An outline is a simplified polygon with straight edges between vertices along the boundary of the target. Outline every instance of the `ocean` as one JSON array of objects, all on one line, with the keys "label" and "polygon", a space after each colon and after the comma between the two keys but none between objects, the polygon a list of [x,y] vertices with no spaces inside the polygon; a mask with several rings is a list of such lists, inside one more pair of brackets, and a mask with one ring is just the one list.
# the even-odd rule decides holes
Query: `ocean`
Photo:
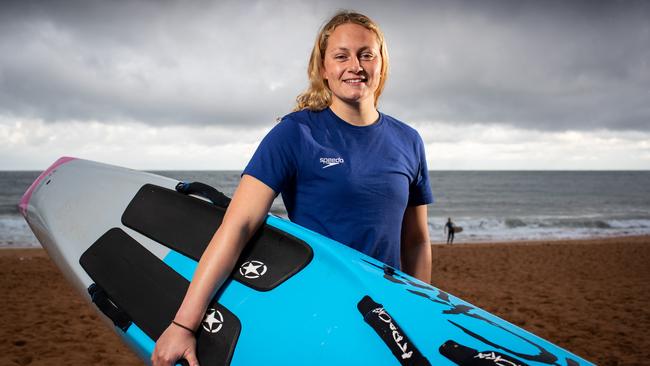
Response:
[{"label": "ocean", "polygon": [[[429,228],[432,242],[441,242],[445,240],[443,229],[448,217],[457,225],[463,227],[463,232],[456,235],[455,243],[524,240],[585,238],[636,235],[650,235],[650,171],[430,171],[430,179],[436,202],[429,206]],[[15,247],[39,247],[38,243],[17,209],[17,204],[24,192],[40,173],[36,171],[0,171],[0,237],[0,248]],[[239,171],[158,171],[154,173],[185,181],[200,181],[217,187],[228,195],[232,194],[239,180]],[[271,210],[273,214],[287,217],[281,198],[277,198]]]}]

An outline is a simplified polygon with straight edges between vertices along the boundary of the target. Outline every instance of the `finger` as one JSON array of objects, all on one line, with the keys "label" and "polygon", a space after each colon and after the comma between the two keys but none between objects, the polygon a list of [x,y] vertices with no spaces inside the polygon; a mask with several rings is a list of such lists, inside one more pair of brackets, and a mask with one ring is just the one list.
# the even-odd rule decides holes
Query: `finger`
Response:
[{"label": "finger", "polygon": [[196,354],[194,350],[189,350],[184,354],[184,358],[188,361],[189,365],[190,366],[199,366],[199,363]]},{"label": "finger", "polygon": [[154,359],[152,357],[152,366],[172,366],[175,364],[173,360],[169,358],[164,356],[161,356]]}]

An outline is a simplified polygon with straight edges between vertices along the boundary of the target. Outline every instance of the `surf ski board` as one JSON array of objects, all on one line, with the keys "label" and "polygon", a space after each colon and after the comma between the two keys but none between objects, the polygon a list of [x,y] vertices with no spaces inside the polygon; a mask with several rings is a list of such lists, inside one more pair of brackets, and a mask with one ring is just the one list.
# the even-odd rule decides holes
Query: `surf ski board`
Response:
[{"label": "surf ski board", "polygon": [[[279,217],[269,215],[264,224],[247,245],[231,276],[212,300],[197,333],[197,351],[200,365],[520,365],[590,365],[588,361],[435,287],[341,244]],[[129,346],[148,363],[156,340],[170,323],[181,302],[202,253],[223,218],[228,199],[208,186],[197,184],[188,185],[162,176],[91,161],[66,157],[58,160],[38,177],[22,198],[19,208],[42,245],[67,278],[100,313]]]}]

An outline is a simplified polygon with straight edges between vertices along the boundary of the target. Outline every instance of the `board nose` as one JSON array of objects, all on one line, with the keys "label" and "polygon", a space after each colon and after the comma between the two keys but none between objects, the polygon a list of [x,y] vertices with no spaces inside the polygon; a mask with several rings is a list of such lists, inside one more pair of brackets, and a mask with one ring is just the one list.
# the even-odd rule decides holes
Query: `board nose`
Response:
[{"label": "board nose", "polygon": [[23,217],[27,218],[27,211],[30,200],[35,189],[39,186],[40,182],[44,180],[48,175],[58,167],[72,160],[77,159],[73,157],[65,157],[65,156],[58,159],[49,167],[41,173],[38,177],[30,186],[23,195],[21,199],[18,204],[18,208]]}]

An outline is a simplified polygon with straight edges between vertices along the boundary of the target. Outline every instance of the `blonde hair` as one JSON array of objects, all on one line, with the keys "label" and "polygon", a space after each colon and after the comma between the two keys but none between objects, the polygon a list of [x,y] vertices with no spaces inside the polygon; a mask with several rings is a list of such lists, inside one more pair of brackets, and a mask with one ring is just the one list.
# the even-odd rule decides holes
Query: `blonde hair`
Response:
[{"label": "blonde hair", "polygon": [[377,24],[368,17],[362,14],[345,10],[347,11],[340,11],[325,24],[317,35],[311,54],[308,66],[309,87],[296,98],[296,104],[294,111],[305,109],[316,111],[322,110],[330,106],[332,102],[332,93],[326,82],[322,76],[324,57],[330,35],[331,35],[337,26],[344,24],[351,23],[360,25],[371,31],[376,35],[380,48],[380,53],[382,61],[381,71],[379,84],[374,94],[374,102],[376,107],[380,96],[383,90],[387,77],[389,65],[387,47],[383,33]]}]

